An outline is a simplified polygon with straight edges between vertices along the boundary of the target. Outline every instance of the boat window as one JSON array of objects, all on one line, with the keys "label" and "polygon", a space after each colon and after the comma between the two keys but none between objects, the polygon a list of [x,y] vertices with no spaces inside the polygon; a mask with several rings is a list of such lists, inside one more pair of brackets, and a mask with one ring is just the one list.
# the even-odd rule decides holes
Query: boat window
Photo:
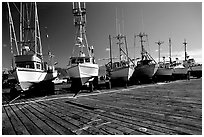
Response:
[{"label": "boat window", "polygon": [[30,68],[34,69],[34,63],[17,63],[16,65],[17,67],[26,68]]},{"label": "boat window", "polygon": [[76,64],[76,62],[77,64],[76,59],[72,59],[71,62],[72,64]]},{"label": "boat window", "polygon": [[34,69],[34,64],[32,63],[28,63],[27,65],[26,63],[26,68],[30,68]]},{"label": "boat window", "polygon": [[79,64],[80,63],[84,63],[84,58],[80,58],[82,59],[78,59]]},{"label": "boat window", "polygon": [[41,66],[40,64],[36,64],[36,68],[39,69],[41,69],[40,65]]},{"label": "boat window", "polygon": [[90,62],[90,58],[86,58],[85,61],[86,62]]},{"label": "boat window", "polygon": [[25,68],[26,67],[25,64],[17,63],[16,66],[21,68]]}]

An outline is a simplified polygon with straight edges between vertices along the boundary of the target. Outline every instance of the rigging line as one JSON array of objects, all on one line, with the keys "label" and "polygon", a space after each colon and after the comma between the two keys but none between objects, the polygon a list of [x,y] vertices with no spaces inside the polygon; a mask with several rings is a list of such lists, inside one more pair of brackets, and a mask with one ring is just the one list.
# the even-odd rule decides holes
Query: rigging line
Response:
[{"label": "rigging line", "polygon": [[[143,9],[141,8],[141,21],[142,21],[142,30],[143,32],[146,31],[144,29]],[[141,6],[142,7],[142,6]]]},{"label": "rigging line", "polygon": [[179,56],[179,52],[183,52],[181,51],[184,46],[183,44],[179,49],[178,51],[177,49],[177,54],[174,56]]},{"label": "rigging line", "polygon": [[124,35],[124,10],[122,8],[122,32]]},{"label": "rigging line", "polygon": [[118,28],[117,23],[118,25],[117,16],[117,6],[116,8],[116,35],[118,35]]},{"label": "rigging line", "polygon": [[18,8],[14,2],[13,3],[13,4],[17,10],[21,17],[22,16],[24,21],[28,26],[28,23],[24,18]]},{"label": "rigging line", "polygon": [[151,49],[150,49],[148,36],[146,36],[147,40],[147,45],[149,52],[150,53],[151,53]]},{"label": "rigging line", "polygon": [[76,46],[77,42],[78,35],[78,31],[79,27],[78,29],[77,27],[76,32],[74,44],[75,45],[74,47],[73,45],[72,56],[73,56],[75,52],[75,46]]}]

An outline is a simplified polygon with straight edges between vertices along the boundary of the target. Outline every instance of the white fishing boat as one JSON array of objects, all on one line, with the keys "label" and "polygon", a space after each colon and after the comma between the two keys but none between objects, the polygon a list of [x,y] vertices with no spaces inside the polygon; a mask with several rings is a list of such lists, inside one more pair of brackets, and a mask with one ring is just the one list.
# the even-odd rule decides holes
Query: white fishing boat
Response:
[{"label": "white fishing boat", "polygon": [[[109,72],[110,76],[111,82],[119,84],[124,83],[126,87],[128,82],[132,76],[134,69],[134,65],[130,65],[130,61],[131,62],[134,64],[128,56],[128,51],[126,39],[126,36],[121,34],[119,34],[115,37],[112,38],[115,38],[117,40],[117,44],[119,48],[119,61],[114,61],[113,63],[112,52],[112,39],[110,35],[109,34],[110,48],[110,62],[106,65],[107,67],[107,71]],[[123,59],[121,58],[124,57]],[[123,45],[124,43],[124,47]]]},{"label": "white fishing boat", "polygon": [[[77,91],[78,92],[84,84],[88,83],[91,85],[89,85],[92,89],[92,82],[95,80],[97,80],[99,68],[97,63],[95,62],[93,48],[94,50],[93,46],[91,46],[89,47],[86,37],[86,29],[85,31],[86,25],[86,7],[84,2],[73,2],[73,8],[74,22],[77,32],[75,44],[74,50],[75,52],[70,58],[67,70],[69,75],[72,82],[72,86],[71,84],[72,89]],[[84,51],[84,48],[86,48],[86,51]],[[76,46],[77,48],[76,50],[75,48]]]},{"label": "white fishing boat", "polygon": [[128,62],[114,62],[113,64],[113,68],[111,72],[110,70],[111,76],[111,80],[120,80],[124,82],[130,81],[129,80],[131,77],[133,73],[134,69],[134,68],[129,65]]},{"label": "white fishing boat", "polygon": [[[16,53],[18,55],[14,55],[14,62],[15,66],[13,66],[14,70],[14,75],[19,83],[20,87],[21,87],[22,91],[26,91],[35,87],[37,84],[42,83],[53,87],[53,85],[52,80],[56,78],[57,76],[57,72],[54,67],[54,65],[50,63],[44,62],[44,58],[43,58],[41,41],[39,25],[37,9],[37,5],[36,3],[32,3],[28,2],[30,3],[20,3],[20,10],[18,10],[20,13],[20,30],[19,41],[17,42],[14,26],[12,17],[9,3],[7,3],[9,12],[10,35],[11,48],[15,43]],[[50,53],[50,59],[53,57]],[[13,49],[12,47],[12,54],[14,54]]]}]

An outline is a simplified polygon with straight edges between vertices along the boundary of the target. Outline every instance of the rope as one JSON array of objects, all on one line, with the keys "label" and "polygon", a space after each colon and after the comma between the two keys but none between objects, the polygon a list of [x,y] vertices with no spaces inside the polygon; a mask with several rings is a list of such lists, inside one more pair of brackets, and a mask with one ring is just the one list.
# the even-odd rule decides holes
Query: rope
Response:
[{"label": "rope", "polygon": [[[14,5],[21,17],[22,17],[22,15],[19,10],[15,3],[13,2]],[[24,23],[25,22],[28,26],[28,23],[24,18],[23,16]]]}]

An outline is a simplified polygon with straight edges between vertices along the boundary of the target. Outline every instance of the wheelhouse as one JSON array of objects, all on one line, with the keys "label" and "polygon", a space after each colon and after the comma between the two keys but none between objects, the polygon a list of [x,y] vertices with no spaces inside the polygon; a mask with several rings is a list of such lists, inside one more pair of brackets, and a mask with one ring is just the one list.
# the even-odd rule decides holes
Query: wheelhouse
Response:
[{"label": "wheelhouse", "polygon": [[70,64],[72,65],[77,64],[81,63],[79,64],[86,63],[90,63],[94,64],[95,62],[93,58],[89,57],[71,57],[70,60]]},{"label": "wheelhouse", "polygon": [[42,63],[40,58],[35,55],[18,55],[20,56],[15,56],[15,61],[16,67],[22,68],[35,69],[39,70],[43,70],[43,63]]}]

